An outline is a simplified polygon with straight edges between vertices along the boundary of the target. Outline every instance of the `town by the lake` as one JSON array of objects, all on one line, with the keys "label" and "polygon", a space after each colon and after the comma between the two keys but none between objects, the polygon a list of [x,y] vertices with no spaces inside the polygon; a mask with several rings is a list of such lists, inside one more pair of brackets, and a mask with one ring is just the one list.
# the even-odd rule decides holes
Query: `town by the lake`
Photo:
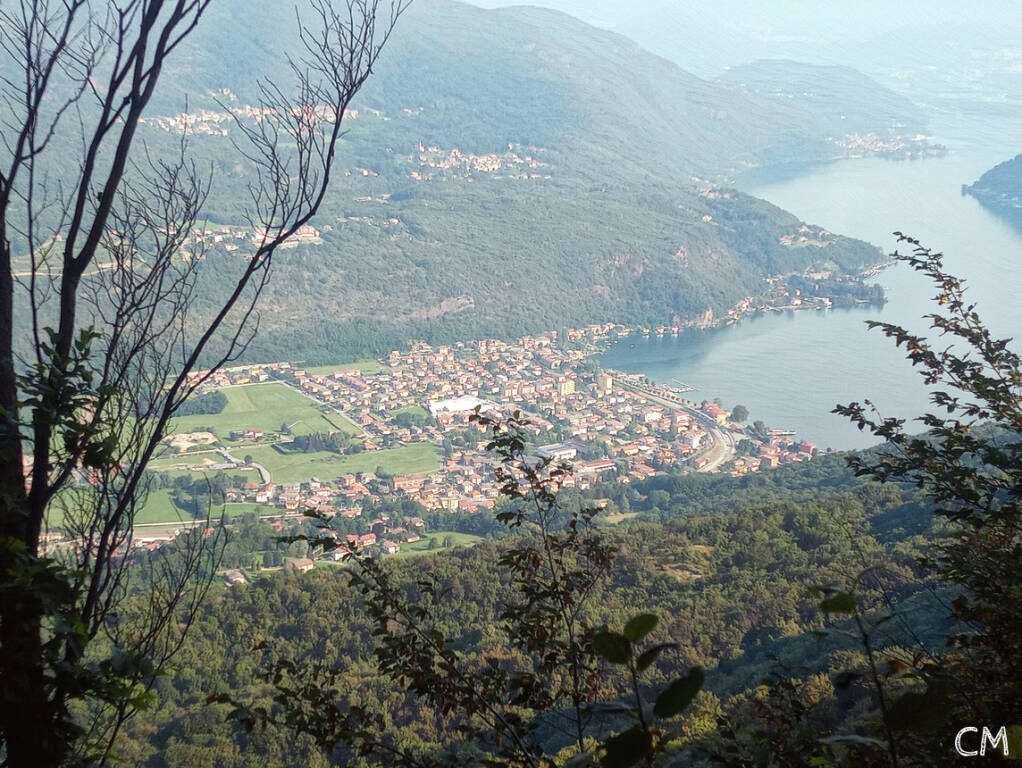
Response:
[{"label": "town by the lake", "polygon": [[[490,437],[475,414],[503,420],[515,414],[524,422],[531,458],[572,468],[558,480],[559,486],[590,493],[603,482],[632,483],[667,471],[722,472],[737,476],[813,458],[816,445],[799,439],[788,429],[769,429],[738,405],[696,397],[684,384],[658,385],[639,375],[601,368],[593,355],[611,339],[642,332],[609,323],[506,341],[489,339],[436,347],[421,341],[381,359],[333,366],[307,367],[289,361],[249,365],[193,374],[199,401],[217,392],[227,397],[219,412],[180,416],[152,470],[176,478],[200,478],[213,472],[247,480],[224,489],[226,513],[256,513],[282,529],[284,519],[313,514],[347,518],[350,543],[392,555],[421,540],[423,521],[416,515],[384,520],[364,518],[363,510],[381,501],[413,501],[426,510],[475,514],[494,508],[499,496],[494,455],[486,450]],[[155,491],[156,499],[136,523],[134,545],[155,550],[191,522]]]}]

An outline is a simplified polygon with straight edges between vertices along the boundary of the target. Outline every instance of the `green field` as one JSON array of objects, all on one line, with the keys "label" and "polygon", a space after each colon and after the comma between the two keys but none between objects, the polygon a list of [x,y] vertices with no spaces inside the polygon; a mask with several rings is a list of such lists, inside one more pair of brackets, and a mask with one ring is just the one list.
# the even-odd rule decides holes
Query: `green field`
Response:
[{"label": "green field", "polygon": [[[176,506],[172,500],[170,489],[160,489],[151,491],[148,495],[144,506],[135,517],[135,523],[155,523],[182,521],[194,519],[192,515]],[[218,510],[214,509],[213,514],[217,514]]]},{"label": "green field", "polygon": [[350,370],[358,370],[367,374],[375,373],[384,370],[385,366],[375,359],[364,359],[359,361],[338,364],[306,367],[304,369],[308,375],[328,375],[337,371]]},{"label": "green field", "polygon": [[[151,491],[145,507],[136,517],[135,524],[152,525],[165,523],[169,524],[194,519],[184,511],[174,505],[168,489]],[[279,514],[279,510],[263,504],[247,503],[228,503],[224,505],[215,505],[210,511],[211,517],[215,520],[219,519],[221,513],[226,513],[231,518],[240,517],[246,514],[253,513],[261,516]]]},{"label": "green field", "polygon": [[258,504],[250,502],[242,502],[238,503],[226,503],[222,509],[230,518],[238,517],[252,513],[262,516],[281,513],[274,507],[264,504]]},{"label": "green field", "polygon": [[[172,499],[172,489],[156,489],[149,492],[144,507],[136,514],[135,523],[146,525],[165,523],[172,524],[193,519],[191,514],[176,506]],[[260,515],[279,514],[279,510],[266,505],[251,503],[229,503],[225,505],[214,505],[210,511],[213,518],[217,519],[224,510],[231,517],[239,516],[249,513],[255,513]],[[52,504],[47,514],[47,526],[55,528],[60,527],[63,517],[59,502]],[[201,475],[184,471],[174,471],[167,474],[197,477]]]},{"label": "green field", "polygon": [[[148,495],[145,505],[136,515],[135,522],[145,524],[145,523],[178,522],[193,519],[189,513],[177,507],[172,501],[170,489],[152,490]],[[63,512],[60,501],[56,501],[50,507],[47,513],[47,526],[52,527],[60,527],[63,520]]]},{"label": "green field", "polygon": [[[141,524],[171,523],[180,521],[193,519],[189,514],[175,505],[172,500],[170,488],[151,491],[148,497],[145,506],[137,516],[135,522]],[[214,520],[219,519],[220,515],[225,512],[230,517],[239,517],[245,514],[254,513],[258,515],[279,514],[279,511],[270,506],[252,503],[229,503],[221,505],[214,505],[209,512]]]},{"label": "green field", "polygon": [[[483,540],[480,536],[456,532],[442,531],[426,533],[418,542],[410,543],[398,541],[401,546],[400,556],[413,555],[429,552],[436,552],[445,549],[442,545],[443,540],[449,536],[453,541],[453,546],[471,546]],[[429,549],[431,539],[435,539],[436,545],[434,549]]]},{"label": "green field", "polygon": [[439,468],[439,447],[430,443],[414,443],[405,446],[344,456],[332,452],[282,453],[273,446],[254,446],[248,450],[255,462],[265,466],[270,472],[274,482],[282,483],[308,481],[312,475],[324,481],[346,474],[375,471],[381,465],[385,471],[398,475],[430,472]]},{"label": "green field", "polygon": [[[194,519],[191,515],[174,504],[171,497],[172,489],[158,489],[150,492],[145,505],[136,517],[135,522],[141,524],[169,523]],[[272,507],[253,503],[228,503],[226,504],[214,504],[209,510],[210,515],[215,521],[225,512],[230,516],[238,516],[248,513],[266,514],[277,512]]]},{"label": "green field", "polygon": [[389,415],[392,418],[400,414],[406,413],[419,416],[426,417],[430,415],[426,409],[418,405],[413,405],[407,407],[391,411]]},{"label": "green field", "polygon": [[304,395],[280,383],[273,382],[260,384],[226,387],[221,390],[228,398],[228,403],[220,414],[177,417],[172,420],[172,428],[177,433],[186,433],[206,427],[212,428],[221,439],[226,439],[232,431],[259,429],[267,433],[278,432],[282,424],[286,424],[292,433],[301,435],[316,432],[344,431],[350,434],[357,434],[358,430],[348,421],[331,410],[323,411],[322,406]]}]

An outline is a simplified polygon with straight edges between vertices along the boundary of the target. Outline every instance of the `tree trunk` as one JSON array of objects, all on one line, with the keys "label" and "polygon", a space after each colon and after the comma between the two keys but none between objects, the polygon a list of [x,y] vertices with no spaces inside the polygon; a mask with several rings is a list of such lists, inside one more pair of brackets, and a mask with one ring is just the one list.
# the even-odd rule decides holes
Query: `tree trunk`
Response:
[{"label": "tree trunk", "polygon": [[43,653],[41,638],[40,606],[31,604],[30,594],[22,589],[16,594],[5,595],[0,605],[0,642],[4,684],[0,709],[0,723],[6,740],[7,758],[6,764],[12,768],[26,768],[58,766],[66,752],[66,745],[61,733],[55,731],[54,726],[59,721],[51,711],[40,661]]}]

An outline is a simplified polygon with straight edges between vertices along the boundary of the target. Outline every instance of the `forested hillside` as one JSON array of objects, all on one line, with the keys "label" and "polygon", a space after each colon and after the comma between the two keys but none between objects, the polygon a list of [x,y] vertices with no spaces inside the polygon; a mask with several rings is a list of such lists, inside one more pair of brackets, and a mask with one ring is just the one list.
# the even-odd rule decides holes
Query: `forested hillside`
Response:
[{"label": "forested hillside", "polygon": [[[920,586],[906,587],[925,531],[918,524],[928,518],[911,492],[868,485],[851,477],[840,456],[788,467],[763,476],[738,479],[691,477],[656,478],[629,490],[623,487],[640,519],[610,529],[612,541],[621,549],[613,573],[590,604],[586,621],[617,625],[641,609],[660,615],[655,641],[679,643],[680,653],[663,656],[651,685],[696,663],[708,667],[706,688],[688,722],[693,723],[739,706],[728,699],[778,673],[807,676],[828,669],[832,653],[857,646],[853,640],[812,636],[826,625],[808,589],[811,585],[841,582],[867,565],[882,564],[888,571],[886,598],[905,599]],[[343,669],[344,703],[386,709],[401,747],[424,755],[451,746],[455,722],[413,700],[380,677],[372,656],[372,626],[344,568],[333,566],[302,575],[280,573],[214,594],[205,604],[177,661],[179,671],[158,683],[158,701],[152,715],[133,721],[125,746],[130,762],[147,766],[214,765],[221,767],[319,765],[322,758],[309,742],[293,743],[289,733],[273,729],[245,734],[224,722],[228,707],[203,703],[212,689],[260,699],[268,689],[253,676],[263,659],[251,649],[261,642],[304,665],[318,660]],[[467,549],[397,561],[393,564],[406,588],[429,571],[446,589],[440,627],[470,661],[493,657],[526,664],[491,631],[511,585],[497,561],[511,541],[501,538]],[[267,525],[235,520],[236,542],[259,547],[272,546]],[[925,615],[942,616],[939,606],[923,600],[914,609],[916,631],[926,625]],[[910,642],[898,625],[889,625],[876,642]],[[552,728],[546,738],[555,745],[560,737]],[[339,753],[332,764],[344,765],[347,757]],[[607,670],[608,685],[620,685]],[[877,596],[863,589],[861,600]],[[568,497],[567,508],[581,500]]]},{"label": "forested hillside", "polygon": [[[421,0],[403,17],[380,65],[346,117],[347,130],[331,192],[310,230],[276,258],[276,275],[263,295],[260,334],[248,351],[248,359],[304,358],[313,362],[386,352],[416,337],[440,341],[476,336],[501,336],[607,320],[654,325],[684,323],[765,291],[763,277],[805,270],[857,273],[882,258],[872,246],[811,227],[775,207],[728,188],[726,180],[745,169],[765,164],[818,161],[841,154],[835,142],[854,129],[886,136],[919,126],[914,108],[865,78],[823,68],[799,68],[800,77],[827,85],[828,110],[819,109],[819,96],[799,92],[784,98],[748,86],[746,69],[741,83],[698,79],[619,36],[555,12],[526,7],[489,11],[446,0]],[[243,137],[227,110],[238,110],[240,122],[254,126],[260,118],[257,78],[272,73],[286,91],[284,55],[301,55],[295,24],[270,1],[237,2],[218,3],[173,60],[139,130],[154,156],[176,152],[184,135],[200,169],[212,171],[207,237],[184,247],[187,256],[204,259],[200,280],[206,299],[190,316],[197,328],[252,244],[252,229],[245,217],[251,166],[232,146]],[[68,157],[76,157],[73,136],[63,136]]]},{"label": "forested hillside", "polygon": [[963,192],[975,197],[983,206],[1002,216],[1016,227],[1022,228],[1022,154],[1003,162],[987,171],[975,182],[968,186],[963,186]]}]

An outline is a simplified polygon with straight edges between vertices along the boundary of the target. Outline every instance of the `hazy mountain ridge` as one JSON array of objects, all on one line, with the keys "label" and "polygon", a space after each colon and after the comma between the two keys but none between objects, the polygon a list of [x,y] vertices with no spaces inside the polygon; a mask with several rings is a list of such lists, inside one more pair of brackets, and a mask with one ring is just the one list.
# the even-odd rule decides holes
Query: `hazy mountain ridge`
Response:
[{"label": "hazy mountain ridge", "polygon": [[[605,320],[650,324],[683,322],[712,309],[717,313],[764,289],[763,277],[818,267],[856,273],[881,257],[867,244],[832,235],[825,247],[788,248],[781,239],[796,234],[802,222],[778,209],[726,187],[726,178],[760,163],[814,161],[834,157],[835,116],[728,83],[701,80],[617,34],[596,29],[556,11],[520,7],[490,11],[446,0],[418,0],[402,19],[375,74],[353,106],[332,192],[315,223],[321,237],[278,256],[280,270],[265,295],[260,334],[249,353],[261,359],[381,353],[419,336],[443,341],[472,336],[504,336]],[[299,42],[268,0],[244,4],[247,25],[235,24],[238,2],[219,4],[167,73],[170,87],[148,112],[143,134],[152,146],[171,146],[185,129],[198,156],[211,164],[217,181],[208,206],[208,219],[226,227],[244,224],[238,195],[251,171],[229,150],[233,128],[213,94],[233,108],[258,106],[254,60],[262,71],[281,72],[284,50],[295,54]],[[884,109],[869,112],[868,79],[859,77],[848,103],[854,125],[887,131],[898,107],[911,108],[874,86]],[[240,255],[211,244],[203,282],[211,302]]]},{"label": "hazy mountain ridge", "polygon": [[[709,177],[721,176],[764,158],[775,161],[774,144],[800,139],[805,146],[796,159],[815,160],[832,153],[823,142],[845,130],[887,132],[895,122],[921,128],[920,113],[910,102],[852,69],[765,60],[732,70],[716,81],[699,78],[616,33],[597,29],[561,12],[531,6],[485,10],[448,0],[419,0],[402,19],[379,66],[357,101],[388,116],[387,136],[439,143],[453,131],[463,151],[493,152],[510,142],[528,145],[556,142],[558,149],[582,152],[584,170],[608,147],[655,175],[693,173]],[[182,92],[211,94],[229,86],[242,103],[256,103],[255,77],[243,67],[257,51],[264,70],[284,72],[282,52],[296,53],[300,45],[289,22],[262,27],[257,21],[274,18],[273,5],[264,0],[247,5],[253,22],[225,47],[220,30],[230,22],[232,2],[215,7],[224,17],[210,17],[192,40],[186,58],[173,73],[175,84],[150,111],[181,111]],[[813,87],[825,96],[826,110],[821,99],[782,104],[761,86],[778,82]],[[422,109],[412,120],[401,120],[404,109]],[[216,65],[224,54],[235,64],[229,69]]]},{"label": "hazy mountain ridge", "polygon": [[1022,153],[1009,160],[1000,163],[984,173],[977,181],[970,185],[963,185],[962,191],[977,199],[983,206],[1005,218],[1017,228],[1022,228]]},{"label": "hazy mountain ridge", "polygon": [[879,84],[859,71],[846,66],[818,65],[779,59],[761,59],[749,64],[728,68],[718,82],[738,87],[745,93],[786,101],[808,121],[814,119],[829,127],[833,135],[852,132],[875,131],[884,127],[903,131],[920,130],[924,123],[920,110],[910,100]]}]

